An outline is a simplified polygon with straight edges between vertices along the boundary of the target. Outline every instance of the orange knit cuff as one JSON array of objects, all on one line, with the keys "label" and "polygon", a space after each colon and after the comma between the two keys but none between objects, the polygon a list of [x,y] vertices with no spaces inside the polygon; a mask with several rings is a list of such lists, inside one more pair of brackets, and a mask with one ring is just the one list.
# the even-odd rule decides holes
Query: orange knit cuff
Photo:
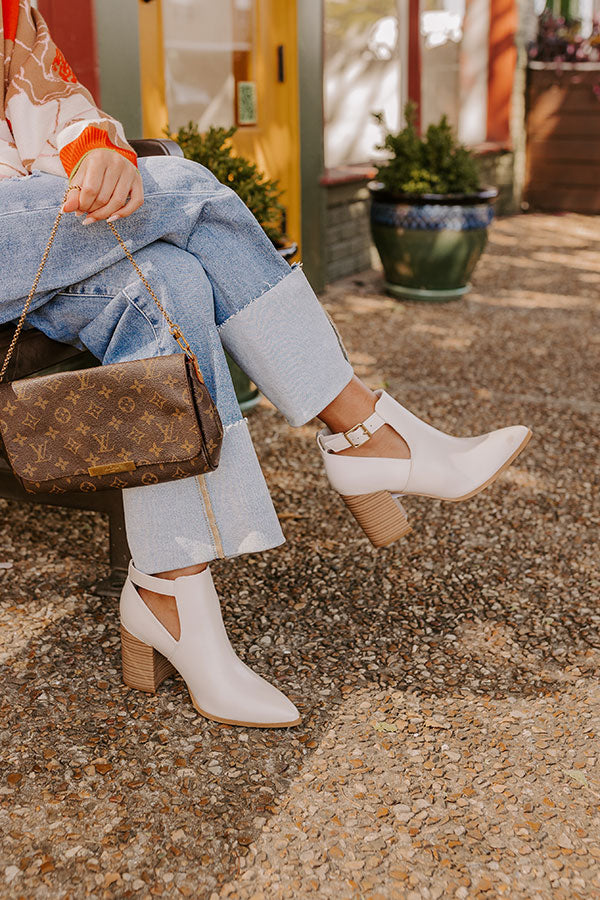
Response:
[{"label": "orange knit cuff", "polygon": [[4,33],[4,41],[15,41],[20,7],[19,0],[2,0],[1,7],[3,15]]},{"label": "orange knit cuff", "polygon": [[67,175],[70,176],[73,169],[83,155],[94,149],[110,149],[116,151],[137,166],[137,156],[133,150],[119,147],[111,142],[106,131],[96,126],[88,126],[78,138],[65,146],[59,153],[61,161]]}]

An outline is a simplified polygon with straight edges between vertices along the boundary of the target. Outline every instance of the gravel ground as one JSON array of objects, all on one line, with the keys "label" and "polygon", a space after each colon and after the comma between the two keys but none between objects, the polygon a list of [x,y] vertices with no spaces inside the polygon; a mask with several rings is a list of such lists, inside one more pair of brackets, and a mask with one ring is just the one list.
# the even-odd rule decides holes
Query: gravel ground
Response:
[{"label": "gravel ground", "polygon": [[315,897],[370,900],[457,898],[600,898],[600,660],[598,558],[598,312],[600,219],[534,215],[499,221],[469,298],[448,306],[400,305],[380,294],[381,276],[373,271],[330,287],[323,300],[339,325],[358,372],[442,428],[464,435],[519,421],[532,425],[535,438],[525,455],[489,491],[464,506],[414,499],[406,503],[415,533],[384,552],[373,550],[324,481],[313,445],[314,426],[291,430],[266,402],[251,416],[251,430],[289,541],[282,549],[213,566],[232,643],[246,661],[288,693],[303,713],[302,725],[287,731],[220,726],[195,714],[181,678],[166,680],[155,697],[133,692],[120,683],[117,607],[86,589],[108,569],[105,521],[94,513],[28,509],[0,500],[0,685],[0,898],[150,898],[155,896],[250,900]]}]

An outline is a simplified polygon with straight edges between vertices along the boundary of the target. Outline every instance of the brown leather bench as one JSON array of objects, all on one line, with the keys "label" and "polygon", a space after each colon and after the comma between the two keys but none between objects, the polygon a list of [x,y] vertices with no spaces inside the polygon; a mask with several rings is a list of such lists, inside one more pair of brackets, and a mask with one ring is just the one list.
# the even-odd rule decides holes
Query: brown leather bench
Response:
[{"label": "brown leather bench", "polygon": [[[94,592],[103,596],[112,597],[119,595],[125,576],[130,554],[125,532],[121,491],[106,491],[95,494],[64,494],[57,499],[56,495],[44,494],[31,495],[25,492],[13,475],[6,461],[0,457],[0,498],[38,504],[96,510],[108,514],[109,519],[111,572],[108,578],[93,587]],[[35,329],[29,329],[21,335],[7,374],[7,380],[64,370],[96,366],[99,362],[91,353],[51,340]],[[164,139],[148,139],[130,142],[140,157],[161,155],[184,156],[178,143]],[[13,326],[0,326],[0,361],[4,358],[13,333]]]}]

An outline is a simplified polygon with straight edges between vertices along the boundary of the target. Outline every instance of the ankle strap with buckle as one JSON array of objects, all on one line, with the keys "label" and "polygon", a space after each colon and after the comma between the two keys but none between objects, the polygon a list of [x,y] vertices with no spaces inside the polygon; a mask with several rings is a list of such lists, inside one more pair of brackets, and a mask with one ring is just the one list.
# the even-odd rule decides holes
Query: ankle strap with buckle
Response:
[{"label": "ankle strap with buckle", "polygon": [[321,435],[320,440],[323,449],[329,452],[339,453],[351,447],[359,447],[368,441],[377,430],[387,423],[386,421],[379,413],[375,412],[363,422],[356,425],[347,431],[331,435]]},{"label": "ankle strap with buckle", "polygon": [[175,584],[174,580],[160,578],[143,573],[135,568],[132,561],[130,561],[128,573],[130,581],[136,586],[161,594],[169,596],[176,596]]}]

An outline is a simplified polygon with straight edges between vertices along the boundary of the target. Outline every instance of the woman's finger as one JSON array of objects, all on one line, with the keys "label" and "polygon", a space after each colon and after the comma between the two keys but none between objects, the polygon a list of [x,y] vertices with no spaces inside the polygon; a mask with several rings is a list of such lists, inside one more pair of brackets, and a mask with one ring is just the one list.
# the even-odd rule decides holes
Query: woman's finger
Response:
[{"label": "woman's finger", "polygon": [[123,171],[122,167],[114,164],[108,165],[105,169],[101,186],[94,201],[88,211],[90,213],[94,213],[108,204],[113,196],[119,182],[123,175]]},{"label": "woman's finger", "polygon": [[124,218],[129,216],[143,205],[144,197],[143,182],[141,176],[138,175],[134,180],[134,181],[131,191],[130,199],[122,209],[116,211],[115,216],[118,218]]},{"label": "woman's finger", "polygon": [[84,224],[89,224],[94,221],[104,220],[122,208],[126,203],[132,187],[133,179],[131,173],[125,171],[117,181],[111,194],[107,201],[101,206],[93,208],[84,222]]},{"label": "woman's finger", "polygon": [[79,209],[84,212],[88,212],[93,204],[101,188],[104,177],[106,166],[101,160],[94,158],[93,154],[84,160],[77,174],[77,180],[81,186],[81,190],[79,194]]},{"label": "woman's finger", "polygon": [[103,164],[100,173],[95,168],[86,171],[83,179],[79,208],[89,214],[98,209],[109,201],[113,194],[118,181],[120,172],[108,167]]},{"label": "woman's finger", "polygon": [[74,183],[69,187],[66,199],[61,210],[64,212],[71,212],[79,210],[79,194],[81,189],[80,185]]},{"label": "woman's finger", "polygon": [[143,203],[143,190],[141,178],[137,172],[132,175],[128,171],[122,177],[116,187],[110,202],[103,207],[92,211],[83,224],[89,224],[93,221],[104,219],[126,217],[136,210]]}]

